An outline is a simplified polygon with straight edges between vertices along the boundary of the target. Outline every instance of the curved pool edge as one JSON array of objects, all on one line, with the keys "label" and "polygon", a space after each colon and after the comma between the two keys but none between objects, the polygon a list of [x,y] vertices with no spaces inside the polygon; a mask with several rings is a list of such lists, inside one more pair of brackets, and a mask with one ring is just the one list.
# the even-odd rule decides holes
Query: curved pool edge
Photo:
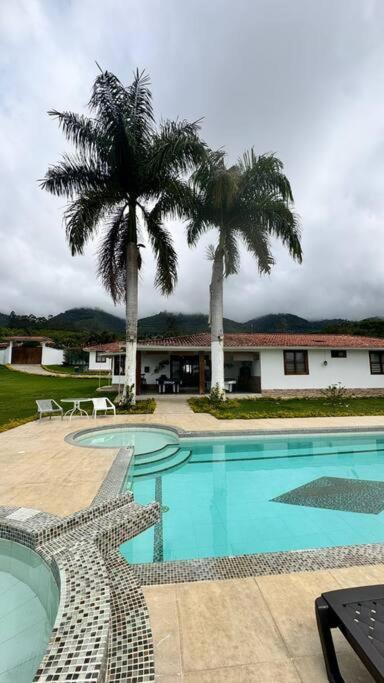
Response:
[{"label": "curved pool edge", "polygon": [[[64,441],[74,446],[84,448],[93,448],[106,449],[104,448],[117,449],[122,446],[111,445],[107,446],[101,445],[96,445],[84,444],[79,441],[79,437],[89,435],[93,433],[121,429],[138,429],[146,431],[155,431],[170,432],[179,438],[188,432],[177,427],[153,423],[119,423],[117,424],[110,424],[102,426],[96,426],[72,432],[64,436]],[[153,451],[148,451],[148,453],[155,452]]]},{"label": "curved pool edge", "polygon": [[[15,541],[37,553],[50,568],[60,589],[60,602],[46,652],[37,670],[34,681],[54,680],[63,683],[74,673],[80,673],[81,680],[90,680],[100,683],[110,680],[109,675],[120,671],[124,681],[124,666],[138,676],[137,680],[154,681],[154,666],[153,645],[148,612],[143,593],[131,568],[119,555],[119,545],[159,521],[160,510],[156,502],[146,506],[133,503],[133,495],[129,492],[114,499],[107,498],[97,506],[92,506],[63,519],[39,511],[26,508],[0,507],[0,537]],[[128,640],[133,646],[125,662],[119,662],[119,654]]]}]

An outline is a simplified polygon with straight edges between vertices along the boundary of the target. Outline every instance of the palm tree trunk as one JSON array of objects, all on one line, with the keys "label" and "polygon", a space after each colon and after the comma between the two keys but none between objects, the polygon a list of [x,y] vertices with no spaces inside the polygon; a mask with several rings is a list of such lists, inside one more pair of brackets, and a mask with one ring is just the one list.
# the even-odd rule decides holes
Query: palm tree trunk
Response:
[{"label": "palm tree trunk", "polygon": [[224,392],[224,341],[223,318],[223,291],[224,269],[224,260],[222,250],[218,247],[216,250],[213,262],[211,283],[210,288],[210,310],[211,332],[211,389],[217,385],[222,392]]},{"label": "palm tree trunk", "polygon": [[138,248],[136,238],[136,213],[135,206],[130,206],[129,211],[129,220],[132,229],[130,236],[132,240],[127,245],[126,291],[126,348],[125,371],[125,379],[123,391],[123,398],[126,398],[132,390],[132,402],[136,403],[136,362],[137,340],[138,304]]}]

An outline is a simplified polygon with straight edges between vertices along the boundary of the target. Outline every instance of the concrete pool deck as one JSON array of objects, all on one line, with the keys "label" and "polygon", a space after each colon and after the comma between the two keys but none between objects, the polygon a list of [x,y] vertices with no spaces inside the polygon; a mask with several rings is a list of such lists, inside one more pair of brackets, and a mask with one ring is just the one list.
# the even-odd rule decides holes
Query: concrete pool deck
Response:
[{"label": "concrete pool deck", "polygon": [[[323,591],[356,585],[384,583],[384,564],[375,564],[326,570],[222,580],[147,586],[143,588],[149,609],[154,638],[157,680],[172,683],[176,681],[211,683],[253,681],[263,683],[326,683],[326,679],[314,615],[314,599]],[[63,516],[90,505],[115,458],[116,449],[79,448],[63,441],[70,432],[97,426],[137,423],[174,426],[187,431],[295,430],[384,428],[384,416],[253,420],[216,420],[213,416],[193,413],[185,402],[168,398],[160,402],[154,415],[119,416],[114,418],[60,420],[56,419],[32,422],[0,434],[0,505],[28,506]],[[341,667],[347,683],[367,683],[372,680],[341,636],[337,641],[341,659]]]}]

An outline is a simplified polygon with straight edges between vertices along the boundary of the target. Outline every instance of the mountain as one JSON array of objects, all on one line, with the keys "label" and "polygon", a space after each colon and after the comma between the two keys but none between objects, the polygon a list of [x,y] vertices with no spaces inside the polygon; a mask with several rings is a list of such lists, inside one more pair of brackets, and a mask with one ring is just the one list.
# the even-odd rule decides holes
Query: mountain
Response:
[{"label": "mountain", "polygon": [[[32,315],[17,315],[13,311],[9,316],[0,312],[0,326],[23,333],[47,334],[54,338],[54,330],[61,339],[64,332],[77,335],[79,343],[84,338],[101,342],[103,337],[123,338],[125,331],[125,319],[95,308],[73,308],[57,315],[46,318]],[[352,321],[341,319],[308,320],[290,313],[281,313],[255,317],[243,323],[224,318],[224,332],[249,332],[270,333],[275,332],[298,333],[333,333],[384,337],[384,319],[379,317],[368,318],[360,321]],[[193,314],[161,312],[138,320],[138,333],[140,338],[151,337],[178,336],[209,331],[208,316],[201,313]],[[103,341],[111,340],[107,338]]]},{"label": "mountain", "polygon": [[[139,328],[139,337],[145,338],[151,336],[179,336],[209,331],[208,316],[203,314],[173,314],[165,311],[155,315],[140,319],[138,324]],[[228,319],[224,319],[224,327],[226,332],[235,332],[243,330],[243,324]]]},{"label": "mountain", "polygon": [[86,308],[74,308],[49,318],[46,325],[51,329],[61,329],[78,331],[102,332],[107,330],[118,333],[123,332],[125,328],[125,321],[121,318],[98,309]]},{"label": "mountain", "polygon": [[315,321],[311,321],[292,314],[270,314],[249,320],[243,324],[243,331],[266,333],[271,332],[306,333],[322,332],[327,327],[331,325],[334,326],[346,322],[341,319],[335,319]]}]

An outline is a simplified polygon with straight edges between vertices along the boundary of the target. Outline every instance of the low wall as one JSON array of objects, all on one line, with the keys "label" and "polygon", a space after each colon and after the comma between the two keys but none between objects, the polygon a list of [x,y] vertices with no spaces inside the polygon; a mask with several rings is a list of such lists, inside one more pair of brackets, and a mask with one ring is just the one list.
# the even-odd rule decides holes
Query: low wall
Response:
[{"label": "low wall", "polygon": [[[319,389],[277,389],[273,390],[262,390],[262,397],[283,398],[297,398],[320,397],[324,397],[323,390]],[[345,396],[354,397],[377,397],[384,396],[384,388],[350,388],[345,390]]]},{"label": "low wall", "polygon": [[42,350],[42,356],[41,365],[62,365],[64,361],[64,351],[60,349],[52,348],[53,347],[44,346]]}]

